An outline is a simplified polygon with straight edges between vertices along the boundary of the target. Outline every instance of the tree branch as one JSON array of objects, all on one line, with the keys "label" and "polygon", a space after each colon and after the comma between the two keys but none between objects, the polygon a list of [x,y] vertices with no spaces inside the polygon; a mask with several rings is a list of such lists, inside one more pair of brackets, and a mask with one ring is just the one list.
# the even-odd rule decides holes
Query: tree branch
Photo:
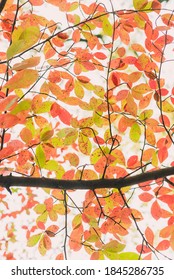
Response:
[{"label": "tree branch", "polygon": [[41,177],[42,178],[34,177],[19,177],[10,175],[8,176],[0,176],[0,185],[5,188],[10,192],[10,186],[17,186],[24,187],[28,186],[33,187],[37,187],[55,189],[62,189],[66,190],[79,189],[89,189],[93,190],[99,188],[115,188],[120,189],[124,187],[133,185],[137,184],[151,180],[155,180],[159,178],[164,178],[170,175],[174,175],[174,167],[166,168],[140,174],[133,176],[123,178],[115,179],[109,179],[87,180],[66,180],[56,179]]},{"label": "tree branch", "polygon": [[3,10],[7,1],[8,0],[1,0],[0,7],[0,15]]}]

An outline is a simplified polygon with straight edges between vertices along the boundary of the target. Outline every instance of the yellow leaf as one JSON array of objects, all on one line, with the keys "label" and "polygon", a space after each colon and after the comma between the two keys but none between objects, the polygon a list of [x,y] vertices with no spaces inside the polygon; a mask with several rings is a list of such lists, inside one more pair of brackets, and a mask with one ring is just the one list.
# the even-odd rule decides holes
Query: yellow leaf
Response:
[{"label": "yellow leaf", "polygon": [[12,43],[7,50],[7,58],[10,59],[15,55],[24,51],[33,46],[38,40],[40,36],[40,30],[38,26],[30,26],[25,29],[22,29],[24,28],[20,26],[15,30],[14,31],[12,37]]},{"label": "yellow leaf", "polygon": [[174,106],[171,105],[173,104],[171,104],[166,100],[165,99],[162,103],[162,111],[165,112],[169,113],[174,111]]}]

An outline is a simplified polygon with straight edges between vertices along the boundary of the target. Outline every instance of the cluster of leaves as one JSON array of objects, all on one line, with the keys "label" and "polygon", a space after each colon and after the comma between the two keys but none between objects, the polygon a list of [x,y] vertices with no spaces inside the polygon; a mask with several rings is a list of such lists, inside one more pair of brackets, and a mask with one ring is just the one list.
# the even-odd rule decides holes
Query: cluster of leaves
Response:
[{"label": "cluster of leaves", "polygon": [[[159,1],[133,0],[132,10],[117,10],[113,2],[84,4],[78,1],[30,0],[23,4],[18,1],[8,0],[1,16],[1,38],[4,42],[4,51],[0,52],[1,89],[0,94],[0,172],[2,176],[12,173],[24,176],[39,177],[43,176],[67,180],[84,180],[125,177],[137,171],[142,173],[166,166],[173,166],[170,154],[173,148],[173,134],[174,88],[169,87],[162,69],[164,65],[170,62],[166,54],[172,52],[174,16],[171,10],[162,10]],[[25,195],[19,189],[15,190],[21,199],[21,209],[13,212],[9,210],[6,191],[1,187],[0,201],[4,207],[1,219],[8,217],[15,218],[23,212],[37,214],[36,225],[31,228],[27,225],[22,226],[27,233],[28,246],[37,246],[41,255],[45,255],[52,247],[52,240],[64,232],[64,241],[59,247],[63,247],[64,252],[57,255],[57,259],[67,258],[67,245],[73,251],[78,251],[83,247],[91,259],[151,259],[156,253],[169,248],[174,249],[174,238],[173,221],[174,213],[173,176],[167,180],[158,180],[139,185],[138,200],[148,206],[153,220],[163,219],[166,226],[160,230],[159,235],[163,240],[156,244],[154,240],[155,233],[149,225],[143,234],[138,223],[144,219],[143,214],[132,206],[134,190],[126,188],[120,190],[107,188],[87,191],[81,206],[76,203],[74,192],[55,190],[43,190],[47,198],[42,201],[37,197],[37,192],[27,187]],[[65,25],[35,13],[35,7],[43,5],[50,6],[64,16]],[[133,248],[131,253],[127,251],[124,237],[128,236],[133,225],[137,228],[142,241]],[[8,236],[2,238],[1,243],[6,239],[10,241]],[[8,249],[6,247],[4,255],[6,257]]]}]

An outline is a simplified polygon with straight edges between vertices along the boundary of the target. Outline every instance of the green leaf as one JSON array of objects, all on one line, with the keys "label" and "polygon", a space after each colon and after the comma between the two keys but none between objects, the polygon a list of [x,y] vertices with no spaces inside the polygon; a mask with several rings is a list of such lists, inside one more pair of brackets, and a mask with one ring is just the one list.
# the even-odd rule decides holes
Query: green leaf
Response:
[{"label": "green leaf", "polygon": [[36,245],[40,239],[42,234],[42,233],[38,234],[32,236],[28,239],[27,246],[32,247]]},{"label": "green leaf", "polygon": [[139,141],[141,135],[141,131],[140,126],[136,123],[135,123],[131,126],[130,133],[129,135],[131,140],[136,143],[137,142]]},{"label": "green leaf", "polygon": [[141,120],[145,120],[150,118],[153,114],[153,110],[151,109],[147,110],[145,110],[140,114],[139,119]]},{"label": "green leaf", "polygon": [[138,10],[142,9],[147,5],[148,1],[146,0],[133,0],[133,5],[136,10]]},{"label": "green leaf", "polygon": [[103,251],[105,252],[116,253],[120,252],[125,248],[125,244],[119,243],[118,241],[114,240],[113,240],[108,243],[102,246]]},{"label": "green leaf", "polygon": [[139,254],[132,252],[122,252],[124,253],[120,253],[119,256],[119,260],[139,260],[139,256],[140,258]]},{"label": "green leaf", "polygon": [[22,111],[23,111],[27,110],[31,108],[31,100],[24,100],[19,103],[18,102],[17,106],[10,112],[15,115]]},{"label": "green leaf", "polygon": [[12,37],[12,43],[9,47],[7,51],[7,58],[10,59],[17,54],[22,52],[28,49],[34,45],[38,40],[40,36],[40,30],[38,26],[30,26],[25,29],[22,29],[24,28],[20,26],[15,30],[14,31]]},{"label": "green leaf", "polygon": [[54,160],[49,160],[49,162],[48,160],[44,166],[44,169],[46,169],[50,171],[57,171],[59,166],[58,162]]},{"label": "green leaf", "polygon": [[125,247],[125,245],[118,242],[119,241],[114,240],[110,242],[102,247],[103,251],[103,252],[107,258],[111,259],[112,260],[117,260],[119,259],[119,255],[118,252],[122,251]]},{"label": "green leaf", "polygon": [[46,208],[45,204],[37,204],[34,208],[33,210],[38,214],[42,214],[46,209]]},{"label": "green leaf", "polygon": [[112,36],[113,32],[113,27],[106,16],[104,16],[103,19],[102,26],[104,35],[111,36]]},{"label": "green leaf", "polygon": [[46,161],[46,157],[43,149],[41,145],[39,145],[38,147],[37,145],[36,152],[36,161],[39,167],[42,168],[44,167]]}]

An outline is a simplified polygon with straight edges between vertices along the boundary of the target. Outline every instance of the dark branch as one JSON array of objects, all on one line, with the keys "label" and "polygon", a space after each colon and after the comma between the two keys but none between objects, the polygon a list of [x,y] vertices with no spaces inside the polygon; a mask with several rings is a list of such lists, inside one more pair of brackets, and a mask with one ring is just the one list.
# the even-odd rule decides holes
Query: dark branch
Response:
[{"label": "dark branch", "polygon": [[7,1],[8,0],[1,0],[0,7],[0,15],[3,10]]},{"label": "dark branch", "polygon": [[66,190],[79,189],[89,189],[93,190],[99,188],[115,188],[120,189],[124,187],[133,185],[137,184],[151,180],[155,180],[159,178],[164,178],[170,175],[174,175],[174,167],[167,168],[161,169],[132,176],[124,178],[115,179],[111,179],[85,180],[66,180],[46,178],[44,177],[39,178],[35,177],[19,177],[10,175],[8,176],[0,176],[0,185],[8,190],[12,186],[17,186],[24,187],[28,186],[33,187],[37,187],[55,189],[62,189]]}]

